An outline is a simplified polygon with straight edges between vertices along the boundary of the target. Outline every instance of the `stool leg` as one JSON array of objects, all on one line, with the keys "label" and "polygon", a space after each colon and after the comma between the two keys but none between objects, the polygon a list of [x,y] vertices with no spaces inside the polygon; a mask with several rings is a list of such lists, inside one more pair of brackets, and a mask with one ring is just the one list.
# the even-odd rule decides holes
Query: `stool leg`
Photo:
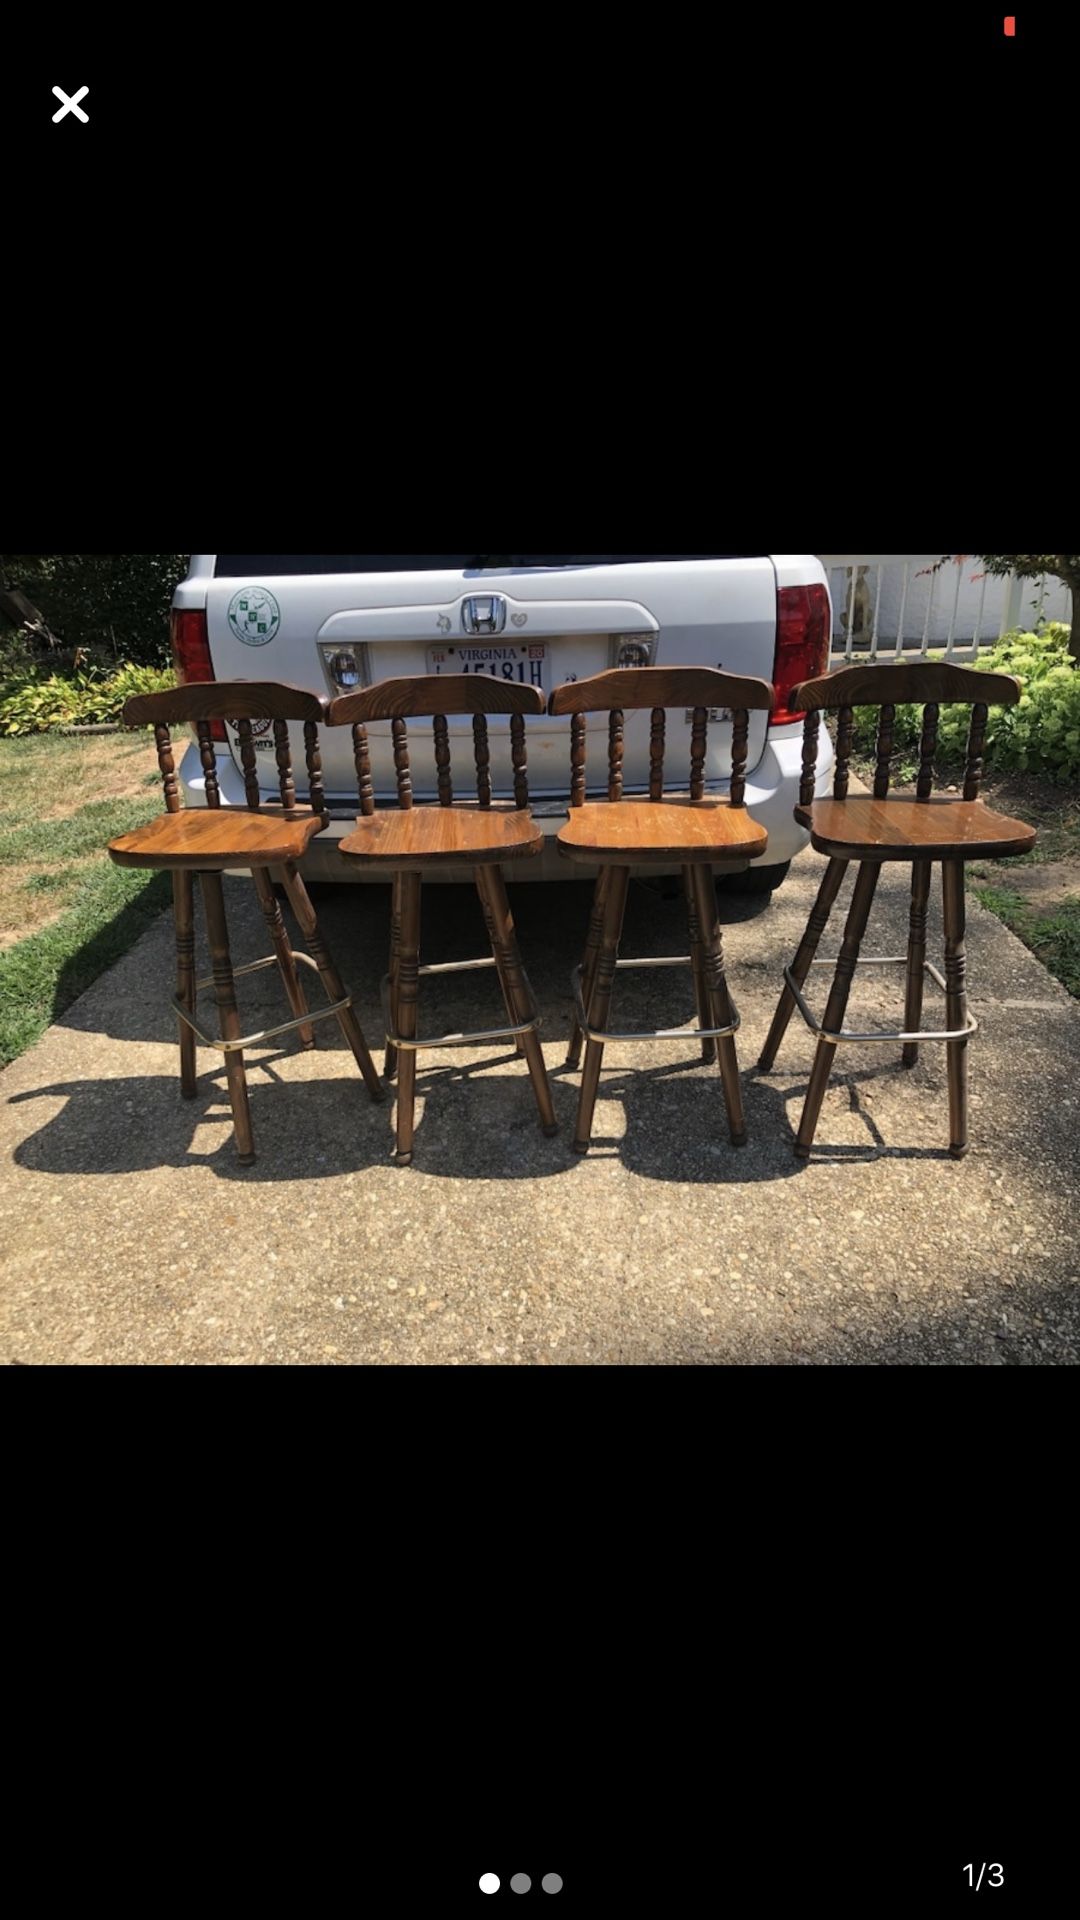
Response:
[{"label": "stool leg", "polygon": [[[606,891],[610,875],[610,869],[603,869],[597,881],[591,913],[585,956],[582,969],[582,1002],[587,1010],[595,983],[597,966],[602,945]],[[575,1071],[580,1065],[585,1036],[578,1023],[575,1009],[566,1067]]]},{"label": "stool leg", "polygon": [[[177,952],[177,997],[194,1019],[196,1012],[195,940],[194,927],[194,877],[192,872],[180,870],[173,873],[174,920]],[[197,1042],[195,1033],[185,1021],[178,1019],[182,1097],[188,1100],[197,1096]]]},{"label": "stool leg", "polygon": [[[948,989],[946,1000],[948,1028],[952,1030],[963,1027],[968,1019],[966,984],[966,903],[964,862],[955,860],[944,861],[944,910],[946,941],[945,970]],[[954,1159],[962,1159],[968,1151],[968,1041],[966,1037],[947,1045],[950,1107],[950,1153]]]},{"label": "stool leg", "polygon": [[[683,869],[683,884],[687,903],[692,964],[699,1023],[703,1029],[720,1023],[711,1017],[706,979],[705,961],[693,866]],[[717,1042],[711,1039],[702,1041],[702,1059],[705,1064],[712,1065],[717,1061]]]},{"label": "stool leg", "polygon": [[[302,985],[278,899],[268,871],[264,869],[253,869],[253,879],[274,948],[280,974],[294,1017],[300,1018],[309,1012],[308,1002]],[[299,1030],[302,1047],[307,1051],[316,1047],[315,1027],[309,1024]]]},{"label": "stool leg", "polygon": [[[241,1026],[236,998],[221,874],[217,872],[205,872],[200,875],[222,1038],[229,1042],[241,1038]],[[244,1060],[242,1052],[232,1052],[225,1055],[225,1064],[234,1123],[236,1146],[241,1166],[250,1166],[256,1160]]]},{"label": "stool leg", "polygon": [[[878,884],[880,868],[877,862],[863,862],[860,866],[842,948],[824,1022],[827,1031],[836,1032],[842,1028],[862,944]],[[819,1042],[795,1150],[797,1158],[809,1159],[835,1057],[836,1043],[822,1036]]]},{"label": "stool leg", "polygon": [[[289,900],[311,957],[315,962],[330,1000],[335,1003],[345,997],[346,990],[333,958],[323,938],[316,914],[304,884],[295,865],[289,864],[283,870],[284,883]],[[343,1009],[337,1016],[340,1027],[352,1051],[373,1100],[380,1101],[384,1098],[384,1091],[355,1012],[351,1006]]]},{"label": "stool leg", "polygon": [[[497,866],[476,868],[475,879],[488,923],[493,931],[493,949],[512,1009],[511,1018],[518,1023],[535,1018],[536,1003],[522,963],[512,916],[501,871]],[[558,1133],[558,1126],[541,1045],[537,1032],[533,1030],[521,1036],[543,1130],[548,1138]]]},{"label": "stool leg", "polygon": [[[509,1024],[516,1025],[521,1017],[516,1009],[512,987],[501,945],[495,911],[481,881],[481,870],[477,869],[474,875],[478,894],[501,988]],[[516,1051],[519,1057],[525,1057],[524,1036],[518,1033],[515,1037]],[[534,1017],[531,1012],[527,1017]]]},{"label": "stool leg", "polygon": [[[793,974],[800,988],[804,987],[828,924],[849,863],[838,859],[832,859],[827,869],[792,969]],[[759,1061],[759,1070],[766,1073],[772,1070],[796,1007],[795,998],[786,982],[764,1050]]]},{"label": "stool leg", "polygon": [[[606,886],[602,934],[592,991],[586,1004],[590,1028],[603,1033],[608,1025],[629,886],[630,868],[612,867]],[[604,1043],[590,1039],[587,1046],[584,1072],[579,1101],[574,1150],[582,1155],[589,1151],[604,1054]]]},{"label": "stool leg", "polygon": [[[924,999],[928,906],[932,873],[932,862],[918,860],[914,865],[910,921],[905,1030],[911,1032],[920,1031]],[[902,1057],[903,1067],[914,1068],[920,1055],[917,1042],[904,1045]]]},{"label": "stool leg", "polygon": [[[393,882],[391,916],[391,948],[389,974],[389,995],[391,1014],[390,1024],[395,1032],[400,1032],[397,1022],[397,1002],[400,956],[402,904],[402,874],[396,873]],[[388,1041],[385,1058],[384,1078],[391,1083],[397,1076],[399,1061],[398,1049]]]},{"label": "stool leg", "polygon": [[[395,1030],[403,1040],[414,1040],[417,1034],[418,1018],[422,880],[419,873],[405,872],[400,875],[401,921],[398,954]],[[402,1048],[398,1056],[397,1163],[402,1168],[412,1164],[415,1137],[415,1101],[417,1054],[413,1048]]]},{"label": "stool leg", "polygon": [[[733,1023],[734,1013],[725,968],[715,882],[709,866],[697,866],[692,869],[692,883],[695,895],[702,943],[706,998],[712,1017],[708,1024],[719,1027]],[[732,1144],[737,1147],[745,1145],[747,1137],[737,1050],[734,1036],[729,1036],[717,1042]]]}]

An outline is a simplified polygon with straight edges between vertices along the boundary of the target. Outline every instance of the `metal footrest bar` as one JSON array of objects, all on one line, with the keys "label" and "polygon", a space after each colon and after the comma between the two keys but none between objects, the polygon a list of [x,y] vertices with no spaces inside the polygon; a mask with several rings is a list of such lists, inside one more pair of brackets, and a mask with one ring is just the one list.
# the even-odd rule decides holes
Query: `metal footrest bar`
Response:
[{"label": "metal footrest bar", "polygon": [[[889,1043],[918,1044],[925,1042],[953,1042],[969,1038],[979,1031],[979,1022],[971,1015],[965,1029],[930,1032],[883,1032],[861,1033],[844,1030],[837,1033],[827,1032],[810,1009],[791,969],[786,968],[785,980],[807,1025],[816,1036],[832,1045]],[[908,966],[908,955],[860,958],[856,969],[867,966]],[[926,961],[923,971],[943,993],[948,994],[948,985],[938,968]],[[838,960],[815,960],[812,964],[815,969],[836,969]]]},{"label": "metal footrest bar", "polygon": [[[386,1030],[386,1043],[400,1052],[416,1052],[493,1044],[514,1040],[519,1036],[538,1031],[543,1023],[538,1012],[530,1021],[513,1026],[473,1033],[450,1034],[436,1038],[405,1039],[393,1033],[390,1003],[390,976],[386,975],[381,984],[381,994]],[[493,958],[466,962],[423,966],[418,970],[421,978],[496,969],[497,962]]]},{"label": "metal footrest bar", "polygon": [[[694,1023],[678,1028],[648,1032],[625,1033],[612,1030],[600,1032],[590,1028],[583,998],[583,966],[579,965],[571,975],[579,1028],[589,1041],[604,1045],[609,1043],[680,1042],[684,1040],[734,1037],[741,1028],[741,1015],[734,1009],[731,1025],[710,1029]],[[691,957],[630,960],[619,959],[616,970],[644,970],[660,968],[684,968],[694,971]]]},{"label": "metal footrest bar", "polygon": [[[205,1033],[175,995],[172,1003],[176,1013],[193,1032],[201,1043],[226,1055],[246,1050],[339,1014],[353,1005],[354,995],[350,994],[343,999],[329,1006],[317,1008],[302,1016],[247,1037],[228,1042]],[[271,957],[233,969],[234,980],[279,965],[277,956]],[[293,960],[318,973],[317,964],[306,954],[294,950]],[[214,986],[213,976],[196,982],[196,995]]]}]

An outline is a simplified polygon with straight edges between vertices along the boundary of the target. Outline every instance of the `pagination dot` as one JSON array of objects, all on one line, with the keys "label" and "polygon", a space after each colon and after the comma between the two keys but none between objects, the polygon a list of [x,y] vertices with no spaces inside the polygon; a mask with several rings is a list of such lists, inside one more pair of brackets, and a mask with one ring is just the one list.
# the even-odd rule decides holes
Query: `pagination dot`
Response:
[{"label": "pagination dot", "polygon": [[532,1884],[530,1876],[524,1873],[515,1874],[510,1883],[512,1890],[517,1894],[526,1894],[531,1890]]},{"label": "pagination dot", "polygon": [[479,1881],[480,1890],[485,1894],[496,1894],[500,1889],[501,1882],[495,1873],[485,1873]]},{"label": "pagination dot", "polygon": [[555,1895],[563,1889],[563,1880],[560,1875],[553,1873],[547,1875],[543,1878],[542,1885],[544,1892]]}]

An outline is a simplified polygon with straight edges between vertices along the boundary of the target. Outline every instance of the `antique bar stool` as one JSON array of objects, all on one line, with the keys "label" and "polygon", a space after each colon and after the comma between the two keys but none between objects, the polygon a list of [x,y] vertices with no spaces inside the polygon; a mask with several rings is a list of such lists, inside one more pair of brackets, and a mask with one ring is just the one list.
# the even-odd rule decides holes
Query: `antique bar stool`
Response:
[{"label": "antique bar stool", "polygon": [[[584,965],[573,974],[577,1018],[567,1065],[578,1066],[584,1041],[588,1041],[574,1148],[581,1154],[589,1151],[606,1041],[701,1039],[705,1062],[719,1060],[733,1145],[745,1145],[746,1133],[735,1036],[740,1024],[726,981],[713,868],[718,862],[759,858],[767,851],[768,833],[744,810],[750,711],[771,711],[775,697],[769,683],[706,669],[649,669],[612,671],[556,689],[549,704],[552,715],[572,715],[572,791],[570,821],[557,837],[560,850],[569,860],[600,868]],[[618,956],[632,867],[682,868],[689,910],[691,953],[688,959],[625,961]],[[692,967],[699,1021],[694,1028],[630,1034],[609,1032],[610,1007],[618,967]],[[624,799],[625,712],[651,709],[650,782],[648,799]],[[690,798],[665,797],[666,709],[692,710]],[[731,709],[734,725],[730,797],[707,797],[708,724],[712,709]],[[607,800],[595,804],[587,800],[587,715],[594,712],[610,713]]]},{"label": "antique bar stool", "polygon": [[[314,1022],[336,1016],[374,1100],[385,1096],[352,1004],[325,941],[297,866],[312,840],[328,825],[317,727],[325,717],[325,703],[313,695],[291,687],[254,683],[215,683],[130,699],[123,712],[128,727],[154,726],[167,812],[146,827],[112,841],[109,856],[121,867],[172,871],[179,987],[174,1003],[180,1022],[181,1087],[185,1099],[197,1095],[196,1041],[223,1052],[240,1164],[251,1165],[255,1158],[243,1050],[297,1030],[306,1049],[315,1047]],[[269,958],[235,970],[232,966],[222,883],[223,870],[250,869],[275,950]],[[241,1037],[234,978],[277,965],[295,1018],[252,1036]],[[189,721],[196,725],[206,779],[207,808],[187,809],[182,805],[169,728]],[[222,807],[211,722],[228,719],[236,724],[248,809]],[[253,721],[272,721],[282,809],[262,805]],[[213,965],[213,979],[195,981],[194,877],[199,875]],[[303,722],[311,808],[298,808],[288,722]],[[292,951],[270,871],[280,870],[288,897],[311,954]],[[222,1038],[216,1042],[197,1025],[197,993],[215,986]],[[318,971],[331,1004],[311,1012],[297,970],[297,962]]]},{"label": "antique bar stool", "polygon": [[[869,1042],[902,1042],[904,1067],[914,1067],[923,1040],[947,1044],[952,1157],[961,1159],[968,1150],[968,1040],[979,1028],[967,1009],[965,863],[1028,853],[1036,841],[1035,829],[991,810],[979,800],[989,705],[1016,705],[1023,689],[1016,679],[944,663],[857,666],[795,688],[790,709],[806,713],[804,773],[797,819],[811,829],[813,846],[830,859],[808,927],[791,969],[759,1067],[771,1071],[796,1006],[819,1042],[795,1151],[800,1159],[809,1159],[838,1045]],[[885,861],[912,861],[913,881],[908,954],[904,956],[859,960],[882,865]],[[858,965],[905,965],[907,990],[904,1032],[862,1033],[845,1030],[844,1019]],[[933,783],[941,703],[972,705],[963,798],[933,794]],[[907,701],[925,706],[916,800],[890,795],[896,705]],[[881,707],[874,795],[850,795],[850,766],[854,737],[854,709],[866,706]],[[817,961],[816,954],[850,864],[859,869],[839,962]],[[946,945],[944,976],[926,960],[927,914],[933,863],[942,864]],[[821,712],[839,712],[836,776],[832,800],[814,799]],[[814,1017],[802,993],[812,967],[834,967],[835,977],[823,1022]],[[946,1030],[919,1032],[926,976],[946,994]]]},{"label": "antique bar stool", "polygon": [[[538,1032],[539,1012],[521,960],[500,865],[537,856],[544,840],[529,811],[525,715],[545,712],[539,691],[482,675],[449,675],[392,680],[332,702],[327,724],[352,727],[362,815],[355,833],[339,844],[344,859],[383,870],[393,882],[391,963],[384,989],[387,1036],[386,1078],[398,1078],[397,1165],[410,1166],[414,1149],[417,1051],[514,1042],[526,1059],[544,1133],[554,1137],[558,1128]],[[494,958],[454,965],[420,967],[421,892],[424,875],[453,866],[472,867]],[[498,973],[507,1012],[508,1027],[422,1039],[416,1035],[420,979],[490,967]],[[438,806],[415,806],[407,720],[433,717]],[[377,811],[366,725],[392,720],[399,809]],[[474,804],[455,803],[448,719],[472,715],[477,797]],[[488,715],[509,715],[514,802],[494,803]]]}]

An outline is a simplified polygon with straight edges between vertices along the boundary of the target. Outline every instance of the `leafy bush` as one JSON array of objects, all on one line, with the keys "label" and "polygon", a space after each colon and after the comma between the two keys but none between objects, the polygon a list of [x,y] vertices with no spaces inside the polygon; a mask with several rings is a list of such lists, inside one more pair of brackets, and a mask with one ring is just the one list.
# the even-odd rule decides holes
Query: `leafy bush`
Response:
[{"label": "leafy bush", "polygon": [[[168,613],[175,584],[186,572],[190,556],[181,554],[51,555],[0,555],[0,576],[10,585],[20,587],[38,607],[68,658],[84,652],[104,662],[131,661],[147,665],[162,664],[168,659]],[[5,655],[11,638],[10,628],[5,638]]]},{"label": "leafy bush", "polygon": [[[991,708],[985,757],[987,766],[998,772],[1029,771],[1062,783],[1080,777],[1080,667],[1070,658],[1068,626],[1052,622],[1038,632],[1013,631],[979,657],[979,669],[1009,673],[1021,680],[1025,690],[1018,706]],[[944,705],[941,714],[938,755],[940,763],[956,766],[964,760],[971,709]],[[921,709],[912,705],[897,708],[896,747],[900,753],[917,753],[921,732]],[[874,709],[860,709],[856,716],[856,739],[858,750],[871,758],[875,752],[877,715]]]},{"label": "leafy bush", "polygon": [[162,691],[176,684],[172,670],[126,664],[110,675],[95,669],[68,675],[31,668],[7,680],[0,690],[0,735],[11,737],[43,733],[63,726],[105,724],[119,722],[125,702],[136,694]]}]

